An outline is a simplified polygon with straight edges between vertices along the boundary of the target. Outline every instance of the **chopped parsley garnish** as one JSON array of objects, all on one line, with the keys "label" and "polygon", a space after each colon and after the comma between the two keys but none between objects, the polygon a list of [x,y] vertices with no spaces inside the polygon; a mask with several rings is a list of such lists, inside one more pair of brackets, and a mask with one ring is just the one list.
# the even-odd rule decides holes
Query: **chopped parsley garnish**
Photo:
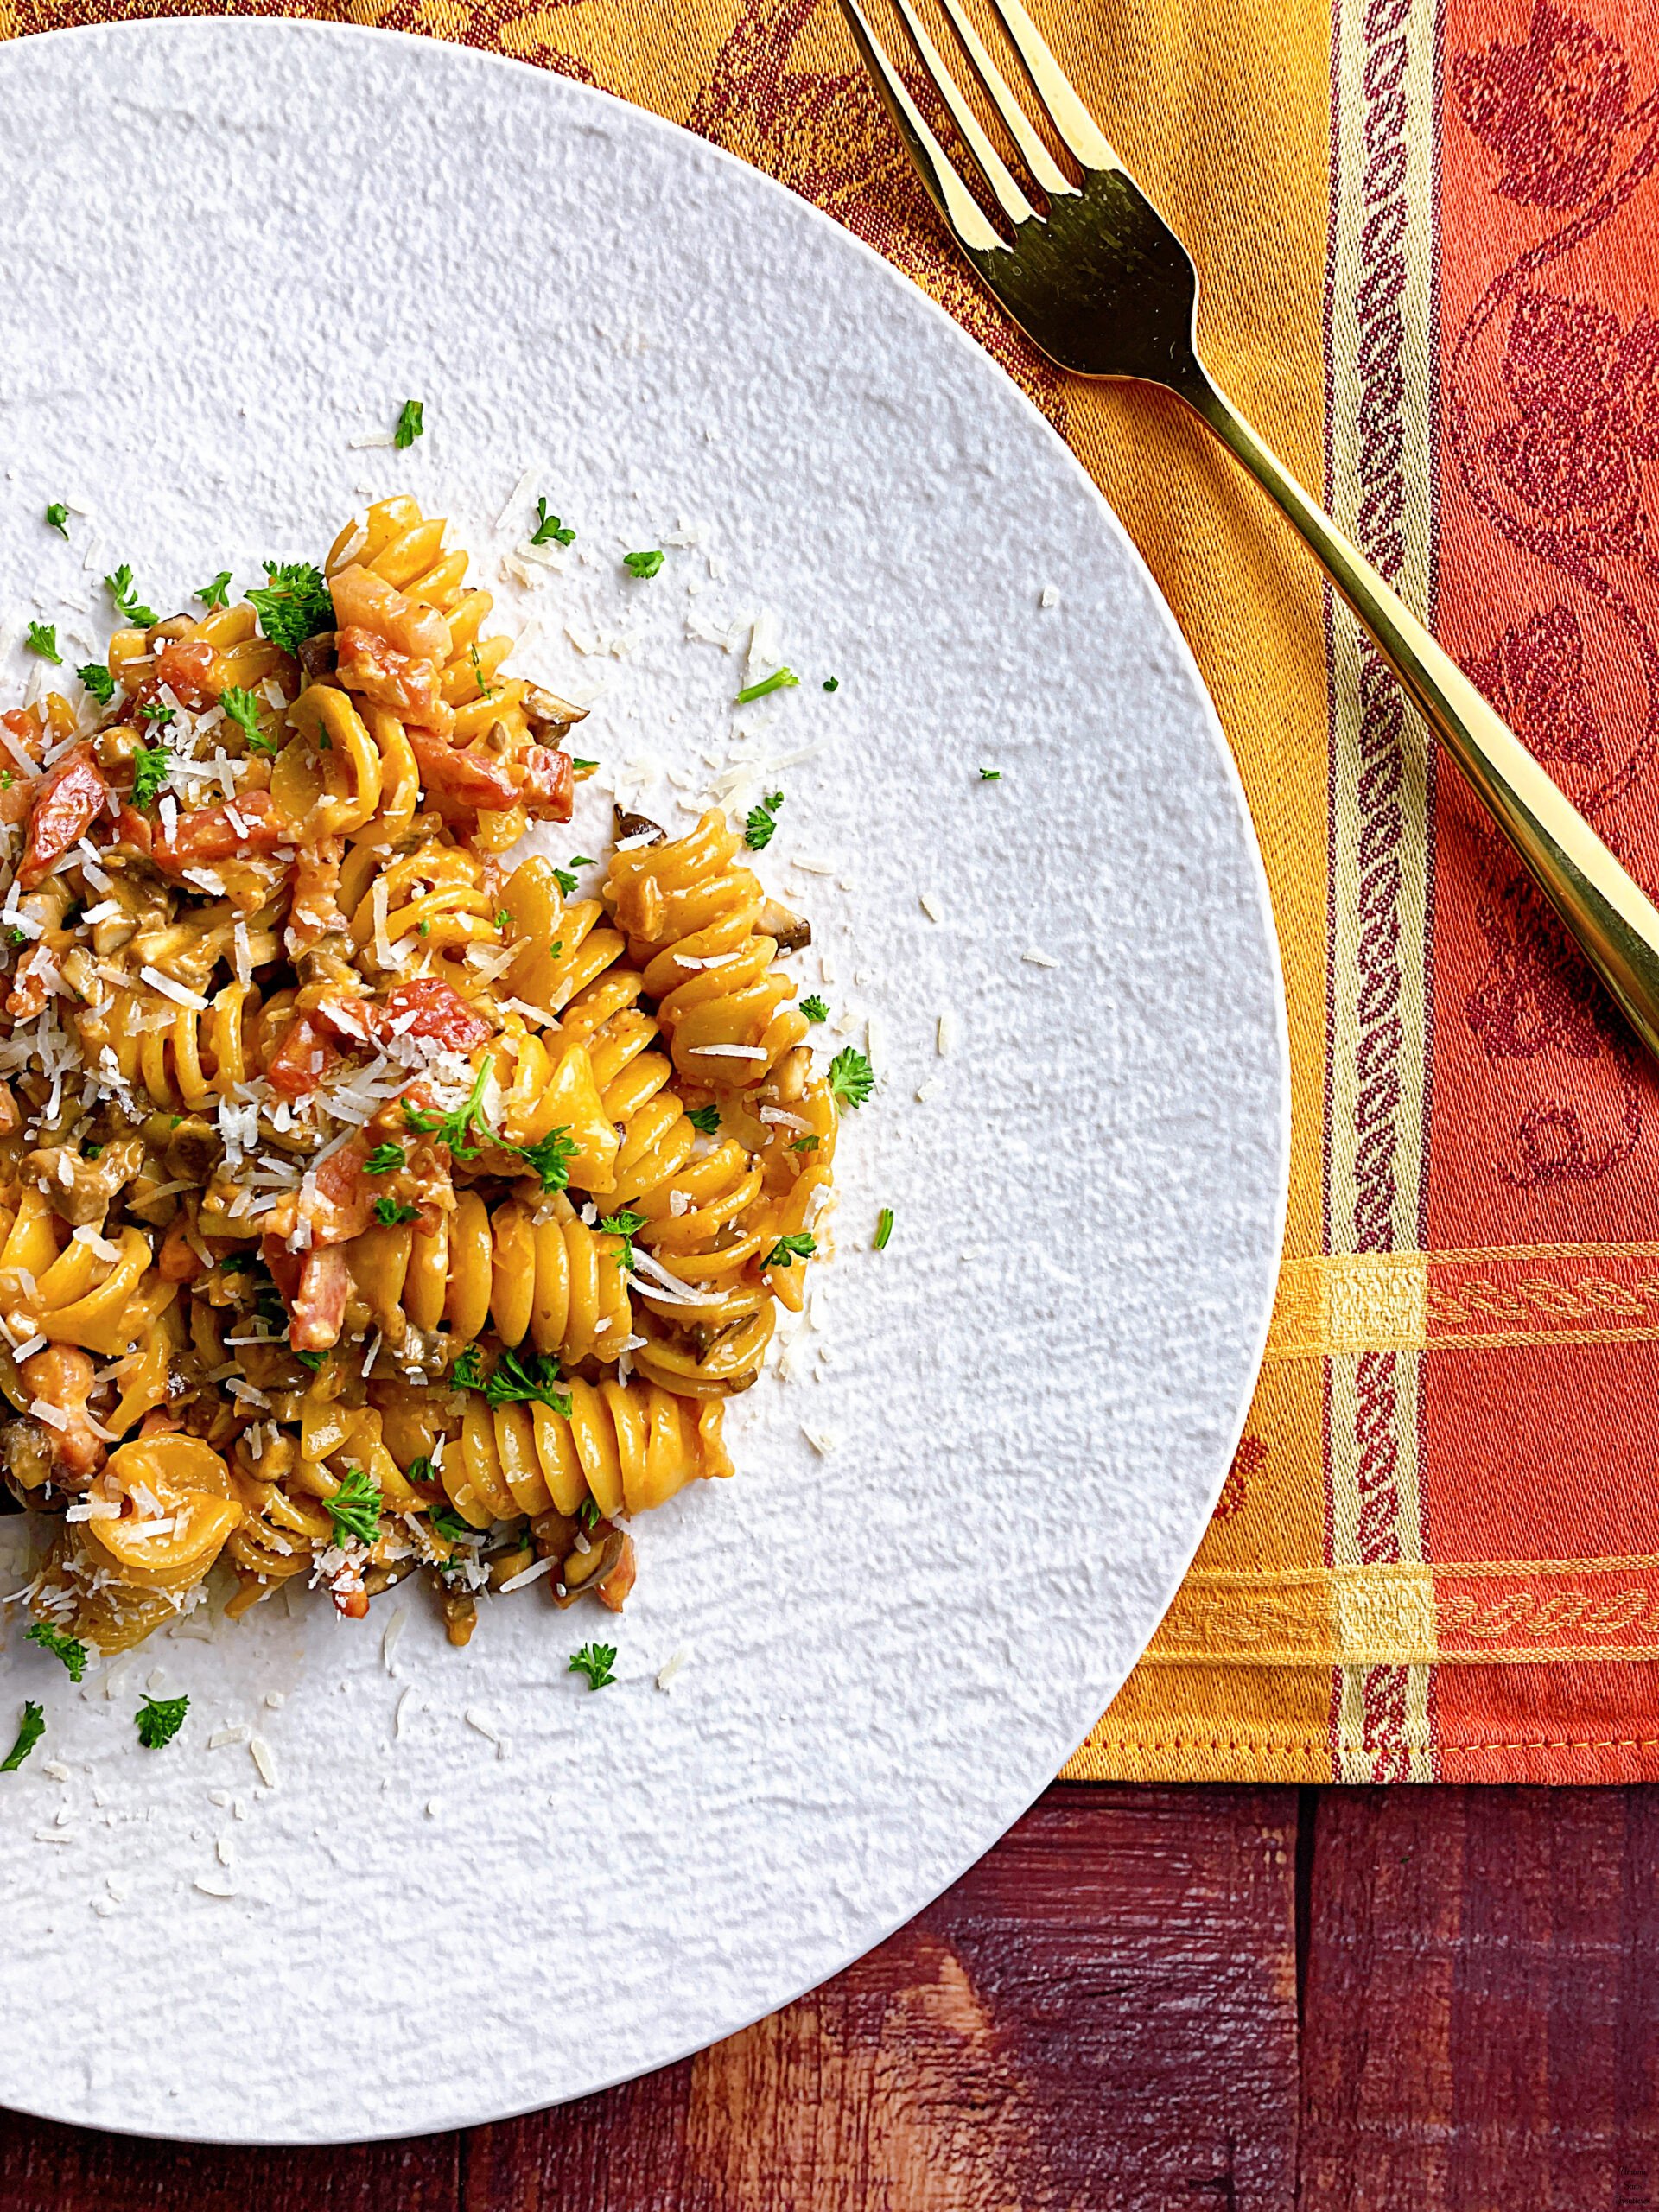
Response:
[{"label": "chopped parsley garnish", "polygon": [[28,1630],[26,1639],[60,1659],[67,1669],[71,1681],[78,1685],[82,1681],[88,1657],[86,1643],[63,1633],[45,1622],[37,1622]]},{"label": "chopped parsley garnish", "polygon": [[550,513],[546,499],[538,497],[537,526],[529,541],[533,546],[552,542],[567,546],[573,542],[576,533],[574,529],[564,525],[559,517]]},{"label": "chopped parsley garnish", "polygon": [[492,698],[495,694],[487,682],[482,668],[478,645],[474,643],[469,649],[470,662],[479,695],[482,698]]},{"label": "chopped parsley garnish", "polygon": [[388,1142],[377,1147],[365,1161],[365,1173],[377,1176],[394,1172],[403,1167],[406,1159],[405,1152],[400,1146]]},{"label": "chopped parsley garnish", "polygon": [[122,563],[111,575],[106,575],[103,581],[110,593],[118,612],[134,626],[147,629],[155,624],[156,618],[153,610],[137,601],[130,567]]},{"label": "chopped parsley garnish", "polygon": [[134,1718],[140,1742],[147,1749],[162,1748],[177,1734],[188,1710],[189,1700],[187,1694],[170,1700],[160,1700],[147,1694]]},{"label": "chopped parsley garnish", "polygon": [[310,1371],[315,1373],[321,1370],[324,1363],[324,1356],[321,1351],[295,1351],[292,1355],[296,1361]]},{"label": "chopped parsley garnish", "polygon": [[0,772],[0,791],[8,791],[12,787],[13,780],[13,776],[10,769]]},{"label": "chopped parsley garnish", "polygon": [[218,573],[206,586],[198,588],[193,595],[209,608],[222,608],[226,606],[228,589],[232,581],[232,571],[226,570]]},{"label": "chopped parsley garnish", "polygon": [[583,1530],[591,1533],[601,1516],[596,1501],[590,1496],[582,1500],[578,1509],[577,1518]]},{"label": "chopped parsley garnish", "polygon": [[568,1670],[585,1675],[592,1689],[598,1690],[616,1680],[612,1670],[617,1656],[616,1647],[592,1643],[585,1645],[570,1657]]},{"label": "chopped parsley garnish", "polygon": [[435,1509],[429,1517],[434,1530],[451,1544],[476,1541],[483,1532],[475,1529],[450,1506],[445,1505]]},{"label": "chopped parsley garnish", "polygon": [[394,434],[394,445],[398,449],[407,449],[423,432],[423,402],[406,399],[400,411]]},{"label": "chopped parsley garnish", "polygon": [[740,690],[736,696],[736,704],[746,704],[784,689],[796,687],[800,680],[788,667],[783,666],[773,671],[772,675]]},{"label": "chopped parsley garnish", "polygon": [[812,1257],[817,1249],[815,1238],[810,1233],[800,1232],[784,1236],[778,1239],[762,1262],[763,1268],[788,1267],[797,1257],[804,1260]]},{"label": "chopped parsley garnish", "polygon": [[430,1484],[437,1478],[436,1471],[429,1457],[423,1455],[415,1459],[405,1471],[407,1478],[410,1483]]},{"label": "chopped parsley garnish", "polygon": [[855,1048],[847,1047],[835,1056],[829,1070],[830,1090],[838,1106],[860,1107],[869,1096],[874,1086],[874,1073],[868,1058]]},{"label": "chopped parsley garnish", "polygon": [[562,1417],[569,1419],[572,1407],[569,1389],[561,1387],[560,1363],[550,1355],[531,1354],[526,1357],[513,1350],[504,1351],[495,1369],[483,1387],[486,1403],[493,1408],[508,1402],[531,1402],[543,1404]]},{"label": "chopped parsley garnish", "polygon": [[480,1067],[469,1096],[462,1107],[448,1114],[442,1115],[423,1111],[404,1103],[405,1122],[412,1128],[434,1135],[450,1150],[454,1157],[465,1162],[477,1157],[479,1145],[468,1142],[475,1123],[482,1122],[481,1099],[493,1065],[493,1056],[486,1056]]},{"label": "chopped parsley garnish", "polygon": [[175,719],[174,709],[158,702],[153,702],[140,707],[139,719],[164,728]]},{"label": "chopped parsley garnish", "polygon": [[634,577],[643,580],[655,576],[664,566],[664,556],[661,549],[628,552],[623,557],[623,563]]},{"label": "chopped parsley garnish", "polygon": [[219,702],[227,718],[242,728],[251,751],[275,756],[278,750],[276,740],[264,733],[258,722],[259,699],[251,690],[232,686],[220,694]]},{"label": "chopped parsley garnish", "polygon": [[310,636],[334,627],[332,599],[323,574],[310,563],[264,563],[268,585],[248,592],[247,600],[255,607],[264,636],[281,650],[294,655]]},{"label": "chopped parsley garnish", "polygon": [[26,643],[29,650],[55,664],[61,665],[61,656],[58,650],[54,626],[31,620],[28,626]]},{"label": "chopped parsley garnish", "polygon": [[151,748],[137,747],[133,755],[134,777],[131,795],[131,804],[142,812],[154,804],[167,779],[171,756],[165,745]]},{"label": "chopped parsley garnish", "polygon": [[44,1732],[43,1707],[37,1703],[29,1700],[24,1703],[18,1732],[10,1751],[0,1764],[0,1772],[17,1771]]},{"label": "chopped parsley garnish", "polygon": [[589,760],[572,755],[573,771],[578,775],[589,774],[596,771],[600,764],[596,760]]},{"label": "chopped parsley garnish", "polygon": [[381,1226],[388,1227],[415,1221],[418,1215],[418,1208],[389,1197],[380,1197],[373,1202],[374,1218]]},{"label": "chopped parsley garnish", "polygon": [[513,918],[510,911],[504,908],[498,911],[495,917],[495,925],[498,931],[504,931],[512,925]]},{"label": "chopped parsley garnish", "polygon": [[67,518],[68,512],[67,505],[60,502],[53,502],[46,506],[44,517],[47,525],[57,531],[65,539],[68,537]]},{"label": "chopped parsley garnish", "polygon": [[602,1217],[600,1223],[601,1231],[617,1236],[620,1241],[620,1248],[613,1256],[624,1272],[632,1273],[636,1266],[632,1241],[635,1235],[646,1225],[646,1217],[631,1211],[624,1211]]},{"label": "chopped parsley garnish", "polygon": [[821,1140],[817,1135],[810,1134],[794,1140],[789,1148],[792,1151],[804,1154],[813,1152],[820,1148]]},{"label": "chopped parsley garnish", "polygon": [[365,1470],[355,1466],[349,1468],[336,1491],[322,1502],[333,1523],[335,1543],[342,1548],[353,1539],[370,1547],[378,1541],[383,1502],[382,1491]]},{"label": "chopped parsley garnish", "polygon": [[828,1009],[826,1004],[821,996],[815,994],[810,995],[800,1002],[800,1011],[810,1023],[821,1023],[827,1020]]},{"label": "chopped parsley garnish", "polygon": [[544,1192],[566,1189],[569,1180],[568,1162],[578,1149],[564,1127],[559,1127],[533,1145],[512,1147],[540,1179]]},{"label": "chopped parsley garnish", "polygon": [[991,781],[1001,779],[1001,772],[996,770],[982,767],[977,771],[980,780]]},{"label": "chopped parsley garnish", "polygon": [[27,934],[22,928],[13,925],[8,931],[9,942],[15,947],[22,947],[29,942]]},{"label": "chopped parsley garnish", "polygon": [[771,841],[776,827],[774,815],[784,802],[784,795],[779,791],[768,796],[747,814],[746,820],[745,842],[752,850],[764,849]]},{"label": "chopped parsley garnish", "polygon": [[712,1136],[717,1134],[721,1127],[721,1116],[718,1105],[712,1103],[687,1109],[687,1117],[694,1128],[703,1135]]},{"label": "chopped parsley garnish", "polygon": [[837,690],[839,687],[839,681],[837,677],[833,677],[824,680],[822,688],[825,692],[832,693]]},{"label": "chopped parsley garnish", "polygon": [[100,1156],[105,1147],[100,1143],[90,1143],[82,1146],[82,1156],[90,1160],[94,1160]]},{"label": "chopped parsley garnish", "polygon": [[594,864],[592,856],[573,855],[569,868],[554,868],[553,871],[563,898],[569,899],[574,896],[577,887],[577,879],[573,871],[578,868]]},{"label": "chopped parsley garnish", "polygon": [[884,1207],[880,1210],[873,1249],[879,1251],[886,1249],[891,1236],[894,1222],[894,1212],[891,1207]]},{"label": "chopped parsley garnish", "polygon": [[113,677],[106,665],[90,662],[77,668],[76,675],[89,694],[103,706],[108,706],[112,699],[116,687]]},{"label": "chopped parsley garnish", "polygon": [[450,1379],[458,1387],[480,1389],[484,1386],[481,1368],[481,1357],[479,1347],[474,1344],[466,1347],[454,1363]]}]

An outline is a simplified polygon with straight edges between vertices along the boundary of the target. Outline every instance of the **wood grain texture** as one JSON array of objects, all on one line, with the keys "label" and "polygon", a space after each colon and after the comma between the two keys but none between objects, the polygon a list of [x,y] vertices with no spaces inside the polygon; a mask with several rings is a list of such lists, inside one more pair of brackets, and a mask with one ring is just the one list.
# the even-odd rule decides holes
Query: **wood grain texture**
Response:
[{"label": "wood grain texture", "polygon": [[1645,2212],[1659,2204],[1659,1796],[1647,1789],[1336,1790],[1320,1795],[1314,1835],[1304,2024],[1300,2212]]},{"label": "wood grain texture", "polygon": [[610,2095],[474,2133],[467,2156],[464,2212],[1037,2212],[1084,2206],[1141,2212],[1208,2202],[1244,2212],[1289,2212],[1294,2202],[1296,2041],[1294,1897],[1296,1799],[1293,1790],[1089,1788],[1052,1790],[977,1867],[906,1929],[830,1984],[690,2062]]},{"label": "wood grain texture", "polygon": [[68,2128],[0,2111],[0,2212],[454,2212],[460,2192],[460,2139],[453,2134],[377,2145],[315,2150],[263,2152],[182,2145]]}]

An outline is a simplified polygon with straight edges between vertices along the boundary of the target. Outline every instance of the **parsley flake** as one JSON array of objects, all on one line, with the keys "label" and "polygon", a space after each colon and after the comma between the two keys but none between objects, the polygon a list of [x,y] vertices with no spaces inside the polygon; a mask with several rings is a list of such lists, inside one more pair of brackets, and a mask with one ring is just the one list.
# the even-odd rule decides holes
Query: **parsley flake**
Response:
[{"label": "parsley flake", "polygon": [[512,1147],[540,1179],[544,1192],[566,1189],[569,1180],[568,1161],[575,1156],[577,1147],[565,1127],[556,1128],[546,1137],[531,1145]]},{"label": "parsley flake", "polygon": [[570,1657],[569,1671],[584,1674],[592,1689],[598,1690],[616,1680],[612,1670],[617,1656],[616,1647],[592,1643],[585,1645]]},{"label": "parsley flake", "polygon": [[437,1534],[452,1545],[459,1543],[476,1541],[483,1532],[475,1529],[450,1506],[445,1505],[435,1509],[429,1516],[432,1527]]},{"label": "parsley flake", "polygon": [[839,689],[839,679],[833,677],[824,680],[822,688],[825,692],[833,693]]},{"label": "parsley flake", "polygon": [[267,561],[264,564],[268,585],[248,592],[246,600],[255,607],[264,638],[283,651],[294,655],[310,636],[334,627],[332,596],[321,571],[308,563],[276,563]]},{"label": "parsley flake", "polygon": [[634,577],[643,580],[655,576],[664,566],[664,555],[661,549],[628,552],[623,556],[623,563]]},{"label": "parsley flake", "polygon": [[132,626],[147,629],[157,620],[153,610],[137,601],[131,569],[126,564],[121,564],[112,575],[105,575],[103,581],[111,595],[118,612]]},{"label": "parsley flake", "polygon": [[591,1533],[601,1516],[596,1501],[590,1496],[582,1500],[578,1509],[577,1517],[584,1532]]},{"label": "parsley flake", "polygon": [[646,1225],[646,1217],[631,1211],[624,1211],[602,1217],[599,1224],[601,1231],[616,1236],[621,1241],[614,1256],[620,1268],[626,1273],[632,1273],[637,1266],[632,1242],[635,1235]]},{"label": "parsley flake", "polygon": [[209,608],[224,608],[227,604],[227,595],[232,572],[226,570],[218,573],[207,585],[198,588],[193,595]]},{"label": "parsley flake", "polygon": [[61,656],[58,650],[54,625],[47,625],[32,620],[28,626],[26,643],[29,650],[54,664],[61,665]]},{"label": "parsley flake", "polygon": [[459,1388],[480,1389],[484,1386],[481,1368],[481,1357],[479,1347],[475,1344],[467,1346],[454,1362],[449,1379]]},{"label": "parsley flake", "polygon": [[458,1160],[467,1161],[477,1157],[479,1145],[468,1142],[475,1124],[482,1122],[481,1098],[493,1064],[493,1056],[486,1056],[480,1067],[469,1096],[462,1107],[448,1114],[440,1115],[418,1109],[404,1103],[404,1119],[409,1127],[435,1135]]},{"label": "parsley flake", "polygon": [[800,1011],[809,1022],[815,1024],[821,1023],[827,1020],[828,1010],[826,1003],[820,995],[815,994],[810,995],[800,1002]]},{"label": "parsley flake", "polygon": [[65,539],[68,538],[67,518],[68,511],[67,505],[60,502],[53,502],[46,506],[44,518],[47,525],[57,531]]},{"label": "parsley flake", "polygon": [[574,529],[564,525],[559,517],[550,513],[545,498],[538,498],[537,526],[529,541],[533,546],[552,542],[567,546],[573,542],[576,533]]},{"label": "parsley flake", "polygon": [[388,1142],[377,1147],[365,1161],[365,1172],[371,1175],[383,1175],[402,1168],[405,1162],[406,1155],[402,1147]]},{"label": "parsley flake", "polygon": [[880,1210],[873,1249],[878,1251],[885,1249],[889,1241],[894,1223],[894,1211],[890,1207],[884,1207]]},{"label": "parsley flake", "polygon": [[563,898],[568,900],[574,896],[577,887],[577,879],[574,872],[578,868],[594,864],[591,856],[573,855],[568,868],[554,868],[553,872]]},{"label": "parsley flake", "polygon": [[173,1700],[160,1700],[147,1694],[134,1718],[140,1742],[146,1749],[163,1748],[177,1733],[188,1711],[189,1699],[185,1694]]},{"label": "parsley flake", "polygon": [[509,910],[504,908],[498,911],[495,917],[495,926],[498,931],[505,931],[512,925],[513,917]]},{"label": "parsley flake", "polygon": [[868,1058],[856,1049],[849,1046],[836,1054],[831,1063],[829,1071],[830,1090],[838,1106],[861,1107],[868,1099],[874,1087],[874,1073]]},{"label": "parsley flake", "polygon": [[817,1135],[810,1134],[794,1140],[789,1147],[791,1151],[803,1154],[814,1152],[820,1148],[821,1140]]},{"label": "parsley flake", "polygon": [[10,1751],[0,1764],[0,1772],[17,1771],[44,1732],[43,1707],[37,1703],[29,1700],[24,1703],[18,1733]]},{"label": "parsley flake", "polygon": [[711,1136],[717,1134],[721,1127],[721,1115],[718,1104],[710,1103],[687,1109],[687,1116],[693,1127],[702,1134]]},{"label": "parsley flake", "polygon": [[571,1397],[568,1388],[560,1388],[561,1376],[558,1360],[550,1355],[534,1354],[525,1356],[514,1350],[505,1351],[483,1389],[486,1402],[492,1408],[512,1402],[541,1403],[567,1420],[571,1412]]},{"label": "parsley flake", "polygon": [[107,707],[112,700],[116,686],[114,678],[106,665],[90,662],[77,668],[76,675],[87,691],[100,705]]},{"label": "parsley flake", "polygon": [[373,1211],[376,1221],[382,1226],[389,1227],[411,1222],[417,1218],[418,1210],[415,1205],[401,1202],[390,1197],[380,1197],[373,1202]]},{"label": "parsley flake", "polygon": [[996,770],[982,767],[977,771],[980,780],[987,781],[1001,780],[1001,772]]},{"label": "parsley flake", "polygon": [[752,850],[764,849],[769,843],[776,828],[775,813],[784,802],[784,795],[779,791],[767,796],[746,817],[745,842]]},{"label": "parsley flake", "polygon": [[60,1659],[67,1669],[71,1681],[78,1685],[82,1681],[88,1658],[87,1647],[79,1640],[64,1634],[47,1623],[36,1621],[28,1630],[26,1639]]},{"label": "parsley flake", "polygon": [[423,403],[416,400],[406,400],[402,407],[394,432],[394,445],[398,449],[407,449],[423,432]]},{"label": "parsley flake", "polygon": [[768,677],[740,690],[736,696],[736,704],[746,704],[782,690],[798,686],[799,679],[787,666],[778,668]]},{"label": "parsley flake", "polygon": [[349,1468],[336,1491],[323,1503],[333,1523],[335,1543],[343,1549],[353,1539],[368,1547],[378,1541],[383,1501],[382,1491],[364,1469],[355,1466]]},{"label": "parsley flake", "polygon": [[164,746],[137,748],[133,755],[133,780],[130,799],[135,809],[143,812],[154,804],[167,779],[171,759],[168,748]]},{"label": "parsley flake", "polygon": [[152,702],[141,707],[139,710],[140,719],[164,729],[175,719],[175,709],[158,702]]},{"label": "parsley flake", "polygon": [[804,1260],[812,1257],[817,1249],[815,1238],[810,1233],[802,1232],[783,1236],[777,1240],[761,1264],[764,1268],[789,1267],[797,1257]]},{"label": "parsley flake", "polygon": [[573,770],[576,775],[581,776],[592,773],[597,770],[600,764],[596,760],[589,760],[572,755]]},{"label": "parsley flake", "polygon": [[251,690],[232,686],[220,694],[219,702],[226,716],[243,730],[251,751],[275,756],[278,750],[277,741],[262,729],[258,721],[259,699]]}]

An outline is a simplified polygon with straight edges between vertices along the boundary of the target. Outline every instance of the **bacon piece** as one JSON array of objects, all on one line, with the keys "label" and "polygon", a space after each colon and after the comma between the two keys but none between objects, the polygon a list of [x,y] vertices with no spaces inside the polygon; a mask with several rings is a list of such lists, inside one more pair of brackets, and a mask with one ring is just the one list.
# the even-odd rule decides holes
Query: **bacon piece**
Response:
[{"label": "bacon piece", "polygon": [[438,610],[413,600],[360,565],[353,564],[338,572],[329,582],[338,631],[363,627],[386,639],[391,647],[406,656],[446,664],[451,657],[452,645],[448,622]]},{"label": "bacon piece", "polygon": [[343,626],[337,634],[337,676],[346,687],[404,715],[428,724],[442,718],[435,711],[442,706],[441,670],[435,661],[399,652],[376,632],[359,626]]},{"label": "bacon piece", "polygon": [[12,986],[4,1001],[4,1010],[16,1022],[33,1020],[41,1013],[51,994],[50,983],[57,969],[54,956],[42,943],[31,946],[17,964]]},{"label": "bacon piece", "polygon": [[17,1371],[22,1384],[33,1398],[52,1406],[67,1417],[68,1425],[65,1429],[50,1428],[48,1451],[62,1471],[73,1477],[86,1478],[103,1464],[106,1455],[105,1446],[88,1423],[86,1401],[94,1379],[94,1363],[85,1351],[67,1345],[51,1344],[22,1362]]},{"label": "bacon piece", "polygon": [[351,1279],[346,1255],[337,1245],[307,1252],[301,1260],[292,1302],[289,1336],[291,1347],[296,1351],[317,1351],[327,1350],[338,1341],[344,1319]]},{"label": "bacon piece", "polygon": [[[169,875],[181,876],[187,868],[207,866],[300,842],[300,833],[267,791],[248,791],[235,799],[181,816],[172,838],[151,836],[149,850],[156,867]],[[126,835],[128,810],[124,808],[120,819],[123,834]]]},{"label": "bacon piece", "polygon": [[26,889],[38,884],[54,863],[85,835],[111,796],[111,787],[97,767],[90,743],[78,746],[48,773],[39,787],[30,812],[27,842],[17,880]]},{"label": "bacon piece", "polygon": [[156,690],[165,685],[186,708],[199,711],[217,701],[222,686],[216,677],[217,656],[213,646],[205,640],[168,639],[153,662],[144,689]]},{"label": "bacon piece", "polygon": [[568,822],[574,809],[574,772],[570,756],[554,748],[531,744],[516,759],[472,747],[455,747],[430,734],[411,727],[406,734],[416,759],[425,795],[447,817],[467,817],[480,810],[504,811],[521,804],[535,817]]},{"label": "bacon piece", "polygon": [[359,1235],[371,1224],[373,1201],[381,1187],[365,1175],[365,1167],[371,1148],[366,1134],[359,1130],[349,1142],[321,1161],[302,1185],[299,1205],[299,1217],[309,1226],[313,1248],[337,1245]]}]

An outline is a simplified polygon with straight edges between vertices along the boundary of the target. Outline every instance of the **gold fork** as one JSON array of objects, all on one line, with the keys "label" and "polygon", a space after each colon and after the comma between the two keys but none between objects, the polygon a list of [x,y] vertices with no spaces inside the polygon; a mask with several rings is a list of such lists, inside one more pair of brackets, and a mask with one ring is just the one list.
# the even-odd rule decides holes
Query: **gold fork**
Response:
[{"label": "gold fork", "polygon": [[911,0],[895,0],[921,64],[1014,235],[1010,245],[992,225],[933,134],[855,0],[840,0],[851,31],[927,191],[981,282],[1037,346],[1061,367],[1086,377],[1133,378],[1167,387],[1196,412],[1254,477],[1305,540],[1491,814],[1648,1048],[1659,1059],[1659,912],[1593,830],[1364,556],[1311,498],[1210,378],[1196,351],[1197,274],[1188,251],[1114,153],[1020,0],[991,0],[1052,129],[1082,171],[1080,188],[1066,175],[1017,99],[959,0],[940,0],[980,82],[1049,207],[1041,216],[1001,156],[941,57]]}]

